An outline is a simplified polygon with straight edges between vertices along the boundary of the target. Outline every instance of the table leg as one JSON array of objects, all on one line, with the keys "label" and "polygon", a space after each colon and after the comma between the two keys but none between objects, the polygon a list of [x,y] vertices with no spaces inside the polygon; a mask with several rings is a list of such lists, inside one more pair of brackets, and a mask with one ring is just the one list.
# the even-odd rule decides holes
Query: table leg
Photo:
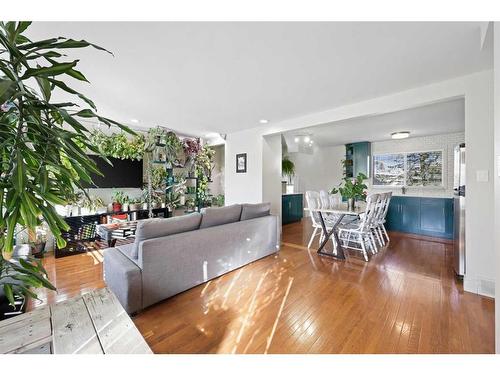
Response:
[{"label": "table leg", "polygon": [[[318,254],[327,256],[342,260],[346,259],[345,258],[344,250],[340,243],[337,233],[337,228],[340,223],[345,215],[341,214],[338,218],[329,232],[326,227],[322,213],[320,211],[318,212],[319,216],[321,225],[323,231],[324,239],[319,248],[317,252]],[[333,240],[335,241],[337,250],[337,254],[330,253],[323,251],[323,249],[329,240],[333,234]]]}]

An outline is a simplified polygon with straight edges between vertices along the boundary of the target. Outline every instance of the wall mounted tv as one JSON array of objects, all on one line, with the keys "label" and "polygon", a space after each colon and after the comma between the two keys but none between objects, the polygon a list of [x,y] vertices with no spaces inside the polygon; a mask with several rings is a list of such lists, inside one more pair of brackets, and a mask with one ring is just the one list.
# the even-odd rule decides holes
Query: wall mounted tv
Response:
[{"label": "wall mounted tv", "polygon": [[96,155],[87,155],[97,164],[97,168],[103,173],[103,176],[92,174],[91,176],[95,186],[84,182],[83,186],[87,188],[142,188],[143,184],[143,161],[131,160],[123,160],[115,158],[108,158],[113,165],[114,166],[109,165],[106,161]]}]

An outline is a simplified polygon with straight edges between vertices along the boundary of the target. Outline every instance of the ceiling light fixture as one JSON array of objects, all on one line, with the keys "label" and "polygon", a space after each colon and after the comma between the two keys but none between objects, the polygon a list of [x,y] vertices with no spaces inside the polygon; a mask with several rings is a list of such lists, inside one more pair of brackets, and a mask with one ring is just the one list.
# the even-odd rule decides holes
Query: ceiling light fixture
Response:
[{"label": "ceiling light fixture", "polygon": [[394,139],[404,139],[409,137],[410,133],[409,131],[400,131],[402,132],[397,132],[391,133],[391,138]]},{"label": "ceiling light fixture", "polygon": [[305,136],[304,138],[304,142],[307,143],[309,143],[311,139],[310,138],[309,136]]},{"label": "ceiling light fixture", "polygon": [[269,123],[269,120],[265,119],[262,119],[258,121],[262,124],[266,124]]},{"label": "ceiling light fixture", "polygon": [[298,138],[300,137],[295,137],[294,140],[295,143],[298,143],[300,139]]},{"label": "ceiling light fixture", "polygon": [[130,122],[136,124],[140,122],[138,119],[133,118],[133,119],[130,120]]}]

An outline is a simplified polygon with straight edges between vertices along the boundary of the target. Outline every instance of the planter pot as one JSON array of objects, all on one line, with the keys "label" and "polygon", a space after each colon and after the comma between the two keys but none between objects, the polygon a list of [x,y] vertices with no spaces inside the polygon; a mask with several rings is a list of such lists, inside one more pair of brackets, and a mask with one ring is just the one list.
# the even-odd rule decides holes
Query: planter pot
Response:
[{"label": "planter pot", "polygon": [[107,205],[107,211],[108,213],[112,213],[113,211],[113,204],[111,203]]},{"label": "planter pot", "polygon": [[185,196],[183,195],[180,196],[180,200],[179,202],[181,206],[185,205]]},{"label": "planter pot", "polygon": [[122,205],[119,203],[115,203],[117,202],[113,203],[112,204],[112,208],[113,212],[117,212],[121,211]]},{"label": "planter pot", "polygon": [[[165,203],[161,203],[161,208],[165,208],[166,204]],[[169,208],[169,210],[170,210],[170,209]]]},{"label": "planter pot", "polygon": [[143,203],[142,208],[145,210],[149,209],[148,208],[148,203]]},{"label": "planter pot", "polygon": [[354,211],[355,207],[355,200],[353,198],[349,198],[347,202],[348,206],[348,208],[350,211]]},{"label": "planter pot", "polygon": [[156,202],[152,204],[152,208],[155,209],[160,208],[161,206],[161,204],[160,203],[156,203]]},{"label": "planter pot", "polygon": [[122,211],[128,211],[129,209],[129,205],[128,203],[124,203],[122,206]]},{"label": "planter pot", "polygon": [[136,211],[141,209],[142,208],[142,204],[140,203],[133,203],[135,204],[130,204],[129,207],[130,211]]},{"label": "planter pot", "polygon": [[40,243],[31,245],[31,254],[36,258],[43,258],[43,255],[45,247],[46,242],[42,242]]}]

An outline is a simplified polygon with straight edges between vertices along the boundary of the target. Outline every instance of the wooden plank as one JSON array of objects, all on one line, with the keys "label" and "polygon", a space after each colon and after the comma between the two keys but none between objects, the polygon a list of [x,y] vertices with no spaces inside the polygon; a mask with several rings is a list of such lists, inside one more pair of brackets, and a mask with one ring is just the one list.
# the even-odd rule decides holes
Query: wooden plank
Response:
[{"label": "wooden plank", "polygon": [[80,296],[75,299],[61,302],[51,306],[53,333],[53,350],[54,354],[103,354],[98,338],[92,322],[83,300]]},{"label": "wooden plank", "polygon": [[32,348],[23,348],[27,350],[17,352],[15,353],[22,354],[52,354],[52,348],[51,341],[45,343],[36,345]]},{"label": "wooden plank", "polygon": [[152,352],[144,339],[113,293],[107,288],[103,288],[84,295],[83,298],[97,332],[100,342],[105,354],[151,354]]},{"label": "wooden plank", "polygon": [[51,341],[51,337],[50,311],[47,306],[31,312],[3,321],[0,327],[0,353],[8,353],[24,351],[28,347],[34,346]]}]

